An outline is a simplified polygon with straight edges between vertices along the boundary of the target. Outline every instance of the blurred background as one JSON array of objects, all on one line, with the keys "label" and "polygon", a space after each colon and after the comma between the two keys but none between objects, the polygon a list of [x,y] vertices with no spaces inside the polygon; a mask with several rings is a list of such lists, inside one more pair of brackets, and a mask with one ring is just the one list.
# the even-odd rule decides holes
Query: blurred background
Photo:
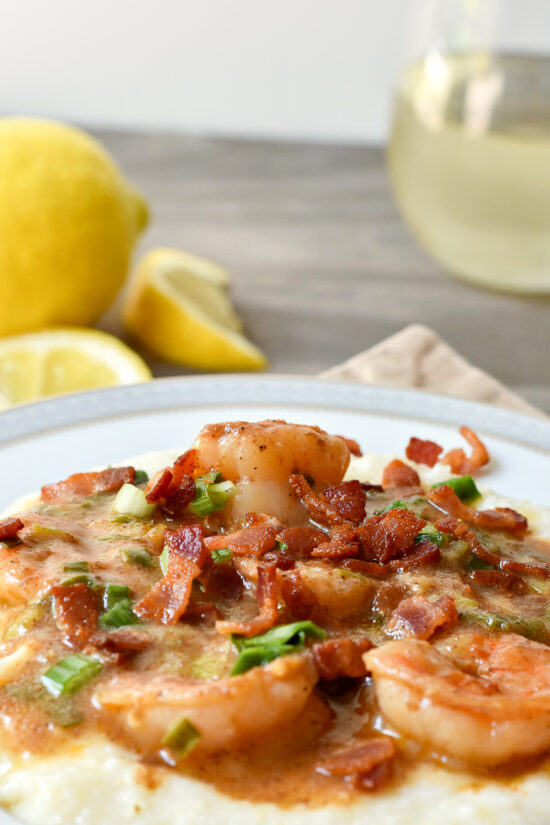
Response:
[{"label": "blurred background", "polygon": [[[100,314],[99,327],[136,347],[156,376],[200,369],[244,369],[264,366],[260,354],[236,340],[212,342],[194,327],[187,335],[202,342],[196,356],[184,338],[170,353],[146,329],[157,309],[144,284],[168,267],[170,287],[238,337],[242,329],[267,357],[274,371],[313,373],[330,367],[416,320],[432,326],[462,353],[550,411],[545,350],[550,276],[550,17],[548,0],[265,0],[115,0],[0,0],[0,116],[26,115],[74,123],[99,139],[148,204],[150,219],[135,248],[133,262],[159,247],[191,253],[219,264],[223,271],[205,270],[200,260],[148,260],[137,295],[124,292]],[[0,333],[26,332],[55,324],[94,324],[65,312]],[[13,235],[13,226],[0,219],[0,238]],[[13,386],[4,385],[4,405],[15,399]],[[218,354],[222,346],[238,355],[225,361]],[[234,312],[226,292],[226,269],[229,273]],[[13,362],[0,376],[14,376]]]}]

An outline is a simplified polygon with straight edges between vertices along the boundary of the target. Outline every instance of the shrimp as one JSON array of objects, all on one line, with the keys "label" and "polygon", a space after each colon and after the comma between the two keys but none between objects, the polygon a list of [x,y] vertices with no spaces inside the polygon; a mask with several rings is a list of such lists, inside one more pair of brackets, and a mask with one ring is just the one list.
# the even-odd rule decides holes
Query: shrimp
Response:
[{"label": "shrimp", "polygon": [[227,524],[240,524],[247,512],[267,512],[286,523],[307,523],[307,514],[301,503],[295,498],[289,483],[289,477],[296,472],[311,477],[318,483],[324,485],[338,485],[342,480],[350,460],[349,448],[341,438],[329,435],[317,427],[293,424],[275,420],[257,422],[232,422],[208,425],[201,430],[193,445],[196,451],[199,475],[214,468],[221,472],[224,478],[237,483],[237,493],[230,500],[223,514]]},{"label": "shrimp", "polygon": [[493,638],[469,632],[447,637],[437,650],[426,641],[412,640],[393,641],[365,654],[364,660],[373,677],[376,694],[383,715],[395,728],[421,742],[436,752],[482,766],[495,766],[516,759],[541,754],[550,748],[550,647],[513,634]]},{"label": "shrimp", "polygon": [[94,703],[108,714],[113,716],[132,742],[143,751],[152,753],[161,749],[163,737],[172,726],[185,716],[200,732],[201,737],[198,748],[205,753],[241,745],[295,718],[304,707],[318,679],[316,669],[309,654],[293,654],[273,661],[264,667],[256,667],[241,675],[213,681],[197,681],[146,672],[121,674],[97,689],[94,696]]},{"label": "shrimp", "polygon": [[[319,607],[323,612],[335,619],[343,619],[367,608],[372,602],[378,587],[378,582],[365,576],[355,574],[347,570],[334,567],[322,562],[298,562],[290,571],[278,570],[278,581],[280,590],[285,578],[297,569],[304,584],[316,597]],[[258,572],[258,560],[247,558],[239,558],[235,560],[236,569],[248,580],[256,584]]]}]

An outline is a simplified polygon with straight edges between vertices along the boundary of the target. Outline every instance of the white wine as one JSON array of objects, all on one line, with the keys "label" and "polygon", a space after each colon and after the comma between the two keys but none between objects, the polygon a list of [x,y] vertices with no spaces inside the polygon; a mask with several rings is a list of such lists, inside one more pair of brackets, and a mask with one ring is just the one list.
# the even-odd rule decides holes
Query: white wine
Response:
[{"label": "white wine", "polygon": [[405,218],[421,245],[450,272],[484,286],[522,292],[550,292],[550,56],[474,53],[445,54],[433,53],[408,67],[398,89],[389,154],[389,169],[396,197]]}]

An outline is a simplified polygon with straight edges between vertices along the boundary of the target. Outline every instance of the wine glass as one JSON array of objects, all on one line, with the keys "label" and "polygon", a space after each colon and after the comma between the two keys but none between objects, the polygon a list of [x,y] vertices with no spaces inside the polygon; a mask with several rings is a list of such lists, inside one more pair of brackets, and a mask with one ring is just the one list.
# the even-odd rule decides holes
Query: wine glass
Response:
[{"label": "wine glass", "polygon": [[388,164],[396,201],[415,238],[448,272],[482,286],[520,292],[550,292],[550,2],[546,0],[437,0],[423,38],[424,44],[405,68],[396,91]]}]

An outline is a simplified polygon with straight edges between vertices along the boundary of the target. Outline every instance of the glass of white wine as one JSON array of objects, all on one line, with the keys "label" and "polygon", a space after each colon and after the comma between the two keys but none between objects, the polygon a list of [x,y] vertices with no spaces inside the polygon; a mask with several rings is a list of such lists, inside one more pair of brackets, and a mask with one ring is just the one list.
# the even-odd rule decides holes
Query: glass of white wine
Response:
[{"label": "glass of white wine", "polygon": [[448,272],[485,287],[528,293],[550,293],[550,0],[437,0],[425,49],[405,69],[397,89],[388,159],[391,180],[399,207],[416,239]]}]

